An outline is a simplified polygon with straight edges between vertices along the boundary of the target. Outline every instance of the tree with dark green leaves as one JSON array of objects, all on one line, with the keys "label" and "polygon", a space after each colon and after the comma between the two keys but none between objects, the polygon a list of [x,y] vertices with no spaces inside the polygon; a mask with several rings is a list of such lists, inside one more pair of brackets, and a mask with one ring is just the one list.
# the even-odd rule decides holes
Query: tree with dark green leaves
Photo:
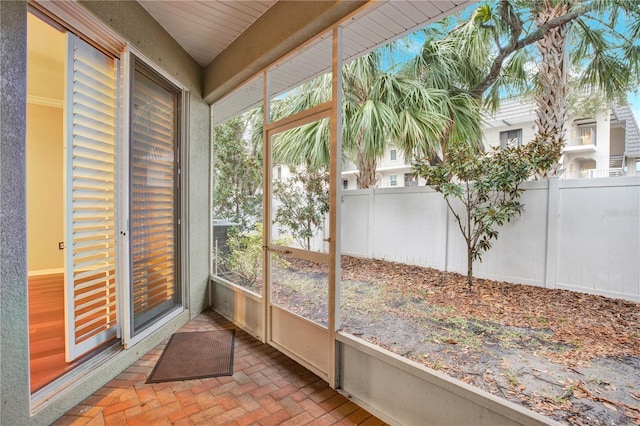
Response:
[{"label": "tree with dark green leaves", "polygon": [[299,246],[306,250],[311,250],[311,240],[324,225],[325,217],[329,210],[329,192],[328,187],[329,177],[326,168],[316,168],[300,166],[290,166],[287,176],[273,182],[273,195],[277,203],[273,223],[277,223],[280,233],[289,233]]},{"label": "tree with dark green leaves", "polygon": [[214,128],[213,149],[213,213],[214,219],[226,220],[234,223],[241,232],[249,231],[257,221],[261,221],[262,209],[262,138],[252,138],[252,121],[252,117],[258,113],[248,113],[230,120]]},{"label": "tree with dark green leaves", "polygon": [[473,262],[482,259],[482,254],[491,248],[493,240],[498,239],[498,228],[522,213],[524,206],[519,200],[523,192],[521,185],[535,173],[545,170],[558,161],[563,145],[558,141],[549,143],[550,138],[543,136],[523,146],[503,148],[496,148],[490,152],[479,153],[465,145],[451,147],[448,152],[447,161],[432,165],[425,161],[414,165],[414,172],[427,179],[429,185],[444,196],[445,201],[459,228],[467,247],[467,282],[470,289],[472,286]]}]

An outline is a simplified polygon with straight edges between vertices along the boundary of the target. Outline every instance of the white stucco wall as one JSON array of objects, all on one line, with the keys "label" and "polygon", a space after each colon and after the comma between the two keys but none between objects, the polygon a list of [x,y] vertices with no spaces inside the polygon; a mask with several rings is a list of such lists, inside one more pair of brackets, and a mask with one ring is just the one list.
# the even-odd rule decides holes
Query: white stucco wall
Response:
[{"label": "white stucco wall", "polygon": [[596,118],[596,126],[597,140],[595,158],[597,170],[604,170],[609,169],[610,147],[611,140],[610,129],[609,110],[605,113],[599,113]]}]

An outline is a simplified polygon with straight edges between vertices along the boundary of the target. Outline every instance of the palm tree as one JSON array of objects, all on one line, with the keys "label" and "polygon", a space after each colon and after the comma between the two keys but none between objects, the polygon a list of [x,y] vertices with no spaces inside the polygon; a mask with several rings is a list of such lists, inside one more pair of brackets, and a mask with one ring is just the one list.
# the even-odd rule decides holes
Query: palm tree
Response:
[{"label": "palm tree", "polygon": [[[387,143],[392,143],[409,155],[429,156],[438,151],[442,134],[452,127],[449,111],[455,109],[470,109],[474,106],[464,104],[465,98],[451,99],[446,91],[426,87],[383,66],[383,52],[378,50],[357,58],[343,66],[343,150],[345,157],[358,165],[357,183],[359,188],[368,188],[376,184],[377,161],[384,153]],[[278,161],[294,164],[327,165],[329,160],[329,124],[326,119],[280,134],[274,143],[274,158]],[[317,104],[319,98],[325,99],[331,88],[331,77],[327,75],[298,87],[295,94],[281,105],[288,115],[306,109],[311,105]]]},{"label": "palm tree", "polygon": [[[638,81],[640,61],[640,51],[637,44],[640,37],[640,3],[633,1],[595,1],[577,2],[573,0],[543,0],[532,3],[532,10],[535,15],[537,28],[543,28],[549,22],[573,15],[577,16],[554,28],[545,31],[543,37],[536,42],[541,58],[539,65],[539,86],[536,94],[537,114],[537,134],[548,134],[555,143],[564,143],[568,93],[567,64],[565,59],[569,56],[574,67],[581,71],[577,77],[577,90],[596,91],[609,105],[612,100],[624,99],[634,83]],[[551,173],[557,173],[557,167]]]},{"label": "palm tree", "polygon": [[[551,141],[563,141],[567,99],[566,58],[568,54],[575,68],[581,70],[578,87],[598,90],[608,101],[619,98],[627,93],[633,83],[637,83],[640,75],[640,2],[627,0],[501,0],[483,2],[468,18],[457,25],[451,21],[445,21],[438,27],[425,30],[425,40],[421,55],[414,63],[410,74],[421,78],[425,85],[446,89],[453,93],[465,92],[479,100],[485,108],[495,109],[504,93],[516,94],[536,90],[538,135],[550,135]],[[535,59],[539,64],[536,78],[527,70]],[[446,140],[440,143],[446,147]]]},{"label": "palm tree", "polygon": [[[500,96],[506,92],[522,93],[526,90],[527,75],[525,68],[528,59],[527,52],[523,50],[515,50],[507,55],[501,54],[500,50],[495,48],[495,29],[487,25],[493,14],[488,5],[482,5],[475,10],[468,20],[457,25],[453,19],[446,19],[421,31],[424,39],[420,54],[402,66],[402,74],[418,81],[427,88],[446,91],[451,108],[444,113],[449,119],[450,126],[441,134],[439,158],[431,158],[431,163],[446,160],[447,149],[452,146],[462,144],[472,149],[482,149],[480,123],[481,109],[496,110],[499,103]],[[459,105],[474,105],[473,109],[456,107]],[[499,62],[500,66],[496,67],[495,62]]]},{"label": "palm tree", "polygon": [[[566,74],[564,62],[568,48],[573,65],[583,71],[578,79],[580,87],[597,88],[608,101],[627,93],[631,83],[640,80],[640,48],[636,45],[640,35],[640,2],[629,0],[502,0],[484,2],[465,20],[456,26],[453,20],[424,30],[425,39],[421,54],[398,71],[382,65],[382,52],[378,49],[343,66],[343,144],[345,155],[358,165],[358,187],[365,188],[375,185],[377,161],[384,152],[387,143],[391,142],[412,156],[444,159],[450,144],[463,144],[471,148],[481,148],[480,112],[482,108],[495,110],[504,94],[520,94],[537,90],[538,135],[547,135],[557,141],[563,141],[566,116]],[[274,148],[274,154],[286,162],[328,164],[328,122],[320,121],[281,135]],[[292,114],[317,104],[320,98],[329,99],[331,76],[325,75],[298,88],[297,94],[279,106]],[[535,79],[531,65],[536,59],[541,64]],[[628,22],[622,34],[620,22]],[[572,45],[566,47],[568,38]]]},{"label": "palm tree", "polygon": [[[538,79],[539,83],[536,99],[536,125],[538,134],[545,133],[556,142],[564,143],[565,136],[564,127],[567,117],[567,88],[566,41],[569,24],[566,23],[547,31],[543,37],[536,42],[541,58],[538,67],[539,75]],[[534,8],[537,28],[552,20],[567,13],[571,7],[573,0],[564,0],[553,3],[549,1],[536,3]]]}]

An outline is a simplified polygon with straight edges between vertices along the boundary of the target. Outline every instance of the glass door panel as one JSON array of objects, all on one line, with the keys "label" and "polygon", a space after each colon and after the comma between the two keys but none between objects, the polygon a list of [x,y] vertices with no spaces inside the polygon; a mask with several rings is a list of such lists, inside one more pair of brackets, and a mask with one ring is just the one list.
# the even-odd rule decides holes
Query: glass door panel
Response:
[{"label": "glass door panel", "polygon": [[131,298],[131,311],[133,315],[133,334],[181,303],[181,293],[179,275],[179,201],[178,156],[180,92],[140,64],[136,64],[132,80],[132,129],[130,153],[130,208]]},{"label": "glass door panel", "polygon": [[276,305],[326,328],[328,321],[327,304],[328,294],[329,178],[328,169],[329,147],[329,119],[325,118],[275,134],[271,137],[272,151],[270,240],[271,262],[271,302]]},{"label": "glass door panel", "polygon": [[263,172],[262,155],[263,151],[262,108],[257,107],[217,125],[214,129],[213,147],[213,197],[212,220],[213,239],[212,243],[213,255],[212,272],[217,278],[250,291],[257,297],[262,296],[263,278],[263,245],[262,200]]},{"label": "glass door panel", "polygon": [[271,282],[272,286],[271,300],[273,304],[293,313],[325,328],[328,326],[328,280],[329,268],[327,263],[304,259],[286,254],[272,253],[271,258]]}]

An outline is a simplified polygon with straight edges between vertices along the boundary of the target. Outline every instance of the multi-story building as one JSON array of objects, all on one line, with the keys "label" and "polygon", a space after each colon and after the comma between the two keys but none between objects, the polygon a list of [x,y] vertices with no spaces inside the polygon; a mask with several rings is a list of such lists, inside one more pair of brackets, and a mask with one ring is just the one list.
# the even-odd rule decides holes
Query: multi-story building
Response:
[{"label": "multi-story building", "polygon": [[[609,110],[588,118],[574,117],[569,118],[565,136],[567,141],[561,160],[564,172],[561,177],[567,179],[610,177],[640,174],[640,132],[637,121],[628,105],[613,104]],[[535,134],[535,103],[517,98],[513,98],[503,101],[499,111],[485,119],[483,143],[487,149],[494,146],[520,145],[533,139]],[[411,159],[406,157],[403,151],[390,144],[378,162],[377,175],[377,187],[395,187],[425,185],[425,180],[415,176],[411,170]],[[357,189],[357,166],[348,161],[343,167],[342,178],[343,189]]]},{"label": "multi-story building", "polygon": [[[425,184],[425,180],[414,175],[411,169],[411,158],[407,157],[404,151],[392,145],[388,145],[382,158],[378,160],[376,172],[377,180],[376,187],[393,187],[416,186]],[[358,170],[357,165],[352,162],[345,162],[343,166],[342,177],[342,188],[346,190],[353,189],[357,189],[357,176]]]},{"label": "multi-story building", "polygon": [[[561,160],[564,171],[561,177],[567,179],[623,176],[640,173],[640,131],[629,105],[612,104],[608,111],[600,112],[594,117],[582,117],[570,116],[565,130],[566,144]],[[503,102],[499,110],[485,120],[484,141],[486,147],[493,146],[520,145],[535,138],[535,104],[531,102],[524,102],[520,99],[514,98]]]}]

